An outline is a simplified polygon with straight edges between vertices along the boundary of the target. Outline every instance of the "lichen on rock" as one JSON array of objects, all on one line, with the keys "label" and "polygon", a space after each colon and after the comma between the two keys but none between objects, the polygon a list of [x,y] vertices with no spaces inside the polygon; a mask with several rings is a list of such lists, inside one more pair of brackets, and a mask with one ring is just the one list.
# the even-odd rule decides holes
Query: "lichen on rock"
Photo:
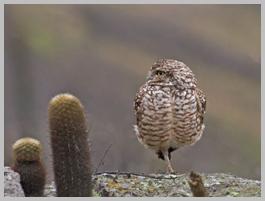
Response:
[{"label": "lichen on rock", "polygon": [[[93,196],[108,197],[154,197],[152,196],[161,197],[188,197],[193,196],[188,183],[189,174],[174,175],[172,174],[153,174],[145,175],[130,173],[101,173],[92,176],[94,188],[93,191]],[[205,187],[208,192],[210,197],[261,197],[261,182],[256,180],[251,180],[242,178],[229,174],[220,173],[210,174],[200,174],[203,179]],[[54,186],[49,185],[49,190],[46,189],[46,196],[51,196],[55,195]]]}]

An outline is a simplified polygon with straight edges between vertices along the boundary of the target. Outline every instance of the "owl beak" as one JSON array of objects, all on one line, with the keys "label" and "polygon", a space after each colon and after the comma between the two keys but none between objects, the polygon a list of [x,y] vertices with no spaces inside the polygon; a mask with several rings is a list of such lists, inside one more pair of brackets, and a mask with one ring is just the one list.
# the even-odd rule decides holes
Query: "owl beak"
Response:
[{"label": "owl beak", "polygon": [[159,82],[163,81],[163,75],[156,75],[154,80],[155,82]]}]

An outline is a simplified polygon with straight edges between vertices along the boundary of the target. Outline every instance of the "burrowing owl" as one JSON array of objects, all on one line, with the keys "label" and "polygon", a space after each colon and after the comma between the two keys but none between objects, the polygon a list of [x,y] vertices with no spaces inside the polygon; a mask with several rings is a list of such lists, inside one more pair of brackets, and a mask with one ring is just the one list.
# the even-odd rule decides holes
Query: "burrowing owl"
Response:
[{"label": "burrowing owl", "polygon": [[160,59],[153,64],[148,74],[146,83],[140,87],[139,91],[136,95],[134,103],[136,118],[136,122],[135,129],[138,140],[147,148],[153,149],[161,160],[166,160],[169,172],[174,172],[170,162],[171,156],[171,152],[185,145],[192,145],[200,139],[204,130],[203,118],[206,108],[206,98],[204,94],[197,86],[197,81],[193,73],[189,67],[183,63],[179,61],[171,59]]}]

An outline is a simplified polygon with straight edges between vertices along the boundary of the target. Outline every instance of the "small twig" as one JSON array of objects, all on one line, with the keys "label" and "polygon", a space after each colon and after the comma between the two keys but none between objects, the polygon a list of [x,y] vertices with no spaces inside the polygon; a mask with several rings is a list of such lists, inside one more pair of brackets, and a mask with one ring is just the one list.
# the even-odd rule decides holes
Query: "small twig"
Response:
[{"label": "small twig", "polygon": [[202,179],[202,177],[198,174],[192,171],[191,170],[190,176],[190,180],[188,180],[189,185],[191,190],[194,197],[207,197],[208,195],[208,193],[205,187],[204,186]]},{"label": "small twig", "polygon": [[103,161],[105,157],[110,149],[112,145],[112,142],[105,151],[102,157],[101,158],[101,159],[96,168],[93,174],[96,174],[98,169],[103,163]]}]

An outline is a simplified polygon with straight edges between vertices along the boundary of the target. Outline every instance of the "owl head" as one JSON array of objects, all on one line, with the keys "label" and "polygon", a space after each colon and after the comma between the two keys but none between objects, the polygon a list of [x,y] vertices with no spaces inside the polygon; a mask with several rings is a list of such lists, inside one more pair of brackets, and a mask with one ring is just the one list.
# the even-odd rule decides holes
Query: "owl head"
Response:
[{"label": "owl head", "polygon": [[152,66],[148,74],[147,79],[148,82],[153,85],[175,86],[176,87],[182,89],[189,89],[196,88],[197,82],[197,81],[193,73],[189,67],[182,62],[172,59],[158,59]]}]

